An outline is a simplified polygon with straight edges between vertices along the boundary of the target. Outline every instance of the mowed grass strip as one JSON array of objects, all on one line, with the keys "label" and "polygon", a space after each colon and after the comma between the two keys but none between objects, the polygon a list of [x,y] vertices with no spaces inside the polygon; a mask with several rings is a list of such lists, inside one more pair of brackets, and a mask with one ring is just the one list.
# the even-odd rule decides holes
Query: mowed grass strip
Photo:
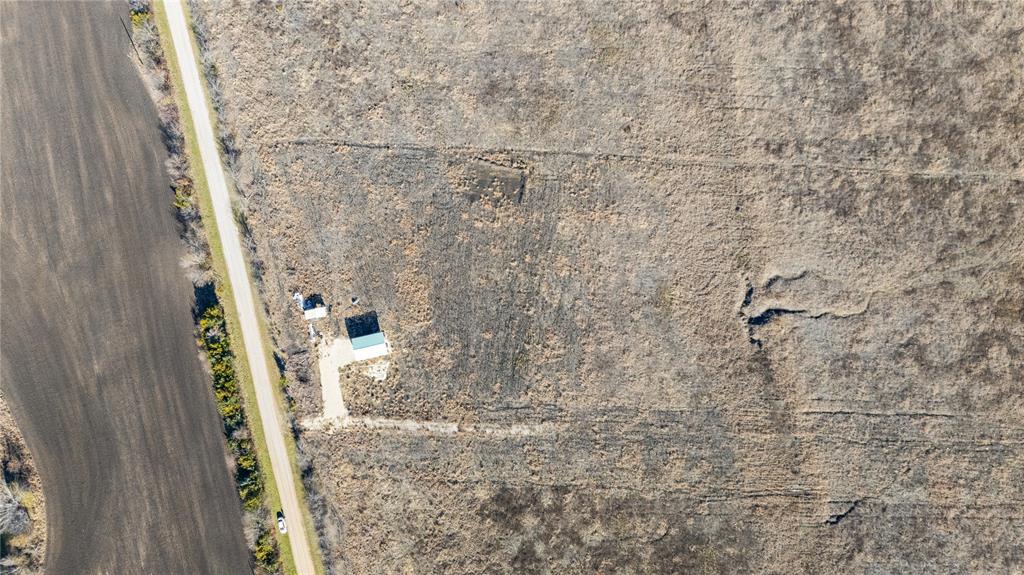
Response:
[{"label": "mowed grass strip", "polygon": [[[166,12],[162,1],[155,1],[152,6],[163,50],[171,74],[172,90],[180,113],[183,133],[197,201],[209,244],[217,296],[223,304],[225,321],[232,350],[239,366],[246,366],[237,370],[246,412],[255,415],[249,418],[249,428],[255,444],[258,462],[266,477],[265,498],[272,519],[281,508],[280,496],[267,448],[265,432],[260,419],[254,384],[248,366],[249,362],[242,339],[240,323],[234,301],[233,289],[229,280],[222,245],[218,234],[209,230],[216,229],[214,211],[206,175],[202,163],[190,107],[185,96],[180,67],[172,43]],[[317,537],[306,505],[303,484],[297,464],[297,449],[292,436],[288,432],[285,441],[295,485],[302,504],[303,514],[302,518],[287,518],[290,529],[301,528],[305,530],[312,545],[317,574],[325,575]],[[292,575],[297,573],[288,537],[279,533],[275,524],[272,528],[278,539],[282,563],[285,573]],[[259,313],[258,320],[265,350],[272,350],[264,315]],[[284,398],[281,388],[275,385],[276,408],[283,410]],[[269,354],[263,358],[273,374],[279,372],[273,359]],[[207,107],[216,132],[216,118],[207,94]],[[194,39],[190,37],[195,55],[200,53]],[[185,5],[186,19],[190,15]]]}]

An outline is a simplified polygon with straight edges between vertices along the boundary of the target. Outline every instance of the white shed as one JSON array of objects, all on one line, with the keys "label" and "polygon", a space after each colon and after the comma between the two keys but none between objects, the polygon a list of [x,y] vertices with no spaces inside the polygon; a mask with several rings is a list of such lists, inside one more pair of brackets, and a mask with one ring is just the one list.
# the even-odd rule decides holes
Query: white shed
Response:
[{"label": "white shed", "polygon": [[304,319],[311,321],[326,318],[328,314],[328,309],[325,305],[320,307],[316,307],[304,310]]}]

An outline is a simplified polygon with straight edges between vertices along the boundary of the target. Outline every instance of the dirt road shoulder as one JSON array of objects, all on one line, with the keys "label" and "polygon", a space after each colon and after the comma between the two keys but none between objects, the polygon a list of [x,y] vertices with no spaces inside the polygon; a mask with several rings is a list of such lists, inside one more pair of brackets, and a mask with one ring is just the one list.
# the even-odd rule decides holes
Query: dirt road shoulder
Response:
[{"label": "dirt road shoulder", "polygon": [[[216,223],[216,233],[208,233],[219,298],[225,302],[225,317],[235,353],[241,364],[249,366],[249,371],[240,373],[246,410],[260,414],[250,420],[261,466],[268,471],[267,499],[269,504],[283,510],[291,525],[288,535],[279,535],[283,563],[287,573],[324,573],[316,548],[317,539],[310,520],[295,459],[295,444],[286,424],[280,391],[272,375],[270,348],[264,319],[255,303],[246,260],[242,252],[238,231],[231,209],[229,191],[214,137],[213,120],[195,57],[195,46],[190,35],[184,5],[173,2],[155,2],[155,10],[165,52],[169,62],[190,157],[203,220]],[[192,77],[187,85],[185,77]]]}]

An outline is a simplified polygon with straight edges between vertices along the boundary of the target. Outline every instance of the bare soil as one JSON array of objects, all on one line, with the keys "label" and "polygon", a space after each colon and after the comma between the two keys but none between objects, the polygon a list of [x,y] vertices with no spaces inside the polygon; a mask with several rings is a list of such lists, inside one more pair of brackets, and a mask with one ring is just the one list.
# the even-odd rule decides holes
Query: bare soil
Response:
[{"label": "bare soil", "polygon": [[293,291],[321,294],[333,311],[322,332],[339,335],[342,316],[375,309],[394,349],[386,382],[353,374],[343,379],[346,406],[354,416],[534,427],[531,434],[444,433],[359,427],[301,432],[325,555],[334,573],[1014,573],[1024,569],[1023,428],[1024,228],[1022,35],[1024,15],[1013,3],[911,2],[708,2],[678,10],[659,3],[439,2],[388,7],[355,3],[203,3],[195,8],[237,152],[234,168],[268,307],[299,421],[319,416],[321,396],[304,323],[290,298]]},{"label": "bare soil", "polygon": [[241,506],[232,485],[221,423],[207,374],[203,371],[193,333],[191,285],[179,264],[186,251],[180,237],[157,111],[131,58],[137,58],[125,29],[130,19],[127,2],[0,3],[2,82],[0,118],[2,208],[0,272],[0,385],[26,442],[45,491],[48,533],[45,566],[48,575],[186,573],[242,573],[252,571],[242,531]]}]

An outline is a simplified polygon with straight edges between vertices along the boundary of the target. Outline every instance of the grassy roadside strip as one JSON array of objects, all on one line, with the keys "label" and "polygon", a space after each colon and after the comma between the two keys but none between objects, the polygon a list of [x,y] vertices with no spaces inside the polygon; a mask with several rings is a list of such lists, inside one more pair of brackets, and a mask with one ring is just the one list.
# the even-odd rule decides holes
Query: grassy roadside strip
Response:
[{"label": "grassy roadside strip", "polygon": [[[234,398],[225,398],[217,369],[223,370],[224,359],[211,349],[210,340],[200,319],[199,339],[214,371],[214,389],[224,425],[229,448],[236,461],[236,485],[244,508],[249,509],[253,498],[257,499],[268,512],[264,518],[263,533],[253,546],[254,555],[268,559],[265,566],[275,565],[273,570],[281,569],[287,574],[295,573],[289,547],[277,532],[272,511],[281,507],[273,474],[253,393],[245,391],[252,388],[248,369],[235,370],[233,365],[246,366],[246,358],[240,338],[240,327],[224,317],[219,329],[228,331],[227,361]],[[166,18],[161,5],[143,1],[136,3],[140,10],[148,11],[157,30],[161,53],[171,80],[170,90],[177,110],[191,185],[187,195],[183,195],[180,187],[176,192],[175,206],[180,210],[189,206],[199,212],[200,222],[214,222],[212,205],[188,106],[181,89],[180,73]],[[256,485],[239,485],[238,464],[241,458],[248,455],[251,464],[251,451],[238,449],[238,443],[232,432],[237,427],[224,413],[229,403],[238,403],[238,394],[245,413],[252,416],[244,418],[249,438],[247,442],[256,452],[257,474]],[[223,314],[222,302],[229,302],[228,309],[233,310],[230,286],[220,278],[226,278],[221,247],[217,235],[208,233],[208,228],[199,225],[209,250],[208,263],[212,271],[217,302],[214,309]],[[135,11],[133,2],[132,19],[133,27],[142,24],[147,15]],[[268,555],[266,537],[276,536],[276,549]],[[198,311],[208,312],[212,308]]]},{"label": "grassy roadside strip", "polygon": [[[161,44],[170,71],[172,88],[181,118],[182,130],[190,163],[196,198],[202,220],[208,222],[207,235],[211,256],[211,266],[214,274],[217,297],[224,305],[224,318],[231,348],[239,366],[247,366],[249,361],[242,340],[240,322],[234,304],[234,294],[229,280],[222,245],[218,234],[209,230],[216,230],[214,211],[207,180],[200,158],[197,139],[189,105],[184,94],[184,86],[176,53],[172,45],[168,20],[162,0],[155,0],[152,6]],[[249,370],[243,368],[236,371],[246,412],[255,415],[249,418],[249,426],[256,451],[258,463],[266,477],[265,494],[266,504],[272,513],[281,508],[280,495],[273,473],[264,430],[260,419],[255,388]],[[307,506],[303,505],[303,517],[289,519],[290,529],[303,528],[313,543],[317,574],[326,573],[319,552],[318,540]],[[305,502],[302,480],[296,462],[296,447],[290,433],[286,434],[285,441],[289,456],[291,469],[301,502]],[[280,535],[274,526],[274,533],[278,537],[281,560],[285,573],[290,575],[297,573],[287,535]],[[272,349],[265,319],[261,314],[258,319],[265,350]],[[255,361],[265,361],[273,373],[277,373],[277,365],[269,355]],[[285,404],[282,389],[276,388],[276,403],[279,409]],[[193,47],[196,54],[200,52],[193,38]],[[213,121],[217,118],[211,111],[210,116]]]}]

